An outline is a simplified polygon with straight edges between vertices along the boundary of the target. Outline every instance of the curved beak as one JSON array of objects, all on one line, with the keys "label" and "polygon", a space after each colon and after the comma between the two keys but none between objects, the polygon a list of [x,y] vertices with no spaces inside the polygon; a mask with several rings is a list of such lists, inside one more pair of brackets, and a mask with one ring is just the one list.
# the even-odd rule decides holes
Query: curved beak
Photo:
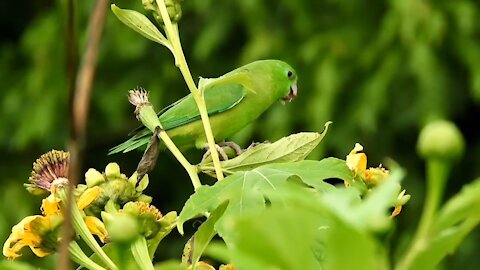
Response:
[{"label": "curved beak", "polygon": [[295,97],[296,99],[297,93],[297,86],[296,84],[292,84],[290,87],[290,91],[288,95],[283,97],[282,97],[281,101],[283,105],[284,104],[287,102],[291,102]]}]

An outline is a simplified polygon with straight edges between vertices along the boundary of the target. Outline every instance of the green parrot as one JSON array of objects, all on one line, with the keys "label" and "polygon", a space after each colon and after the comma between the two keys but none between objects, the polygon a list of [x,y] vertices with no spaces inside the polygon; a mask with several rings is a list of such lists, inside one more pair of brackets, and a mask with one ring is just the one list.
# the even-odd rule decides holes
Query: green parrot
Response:
[{"label": "green parrot", "polygon": [[[243,66],[215,79],[207,79],[203,93],[214,137],[216,142],[222,141],[237,132],[256,119],[273,104],[277,101],[289,102],[297,96],[297,75],[293,68],[285,62],[277,60],[260,60]],[[158,113],[159,119],[163,128],[179,149],[183,150],[194,147],[199,148],[204,148],[207,142],[199,112],[193,97],[190,93],[189,95],[168,106]],[[110,154],[121,152],[127,152],[147,144],[152,132],[144,127],[128,140],[110,150]]]}]

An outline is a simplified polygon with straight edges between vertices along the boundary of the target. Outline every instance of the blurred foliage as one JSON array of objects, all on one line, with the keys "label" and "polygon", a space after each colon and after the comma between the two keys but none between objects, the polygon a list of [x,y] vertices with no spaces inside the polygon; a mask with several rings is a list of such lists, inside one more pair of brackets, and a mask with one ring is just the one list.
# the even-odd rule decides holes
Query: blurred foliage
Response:
[{"label": "blurred foliage", "polygon": [[[422,125],[435,118],[451,119],[459,125],[467,140],[466,155],[446,193],[454,194],[464,182],[480,175],[480,131],[475,119],[479,115],[480,91],[480,4],[473,0],[448,1],[404,0],[377,1],[253,0],[219,1],[183,1],[183,17],[180,23],[182,43],[194,77],[216,77],[240,65],[262,58],[277,58],[289,62],[299,73],[299,98],[286,106],[274,106],[256,122],[237,135],[234,140],[246,146],[251,141],[275,140],[296,131],[319,131],[327,120],[333,121],[330,132],[322,143],[320,151],[312,154],[316,159],[326,153],[343,158],[357,141],[367,147],[374,164],[386,156],[390,156],[407,168],[408,174],[405,185],[412,195],[412,205],[406,209],[399,221],[399,233],[411,227],[422,202],[422,164],[415,155],[415,140]],[[3,157],[0,167],[4,175],[0,181],[11,194],[22,193],[14,187],[27,179],[31,164],[38,156],[52,148],[65,148],[69,129],[68,114],[69,104],[65,68],[65,0],[37,1],[24,1],[21,8],[13,2],[5,1],[0,4],[2,37],[0,45],[0,153]],[[188,93],[180,74],[173,66],[173,59],[166,49],[141,37],[119,21],[109,12],[100,49],[98,68],[94,84],[89,122],[86,167],[103,167],[108,161],[115,160],[134,170],[141,153],[122,156],[106,156],[107,149],[125,140],[127,133],[138,125],[126,100],[127,90],[139,85],[151,91],[151,100],[159,109]],[[162,185],[152,183],[151,194],[160,202],[169,205],[163,209],[179,208],[191,191],[182,168],[166,156],[157,169],[163,171]],[[480,261],[473,253],[480,247],[474,237],[479,235],[478,229],[456,255],[445,262],[445,269],[472,269]],[[95,1],[79,1],[76,6],[80,54],[84,49],[88,16]],[[2,210],[2,227],[0,239],[5,239],[9,227],[36,208],[22,205],[19,211]],[[140,10],[140,1],[116,1],[115,5]],[[27,201],[20,194],[12,201]],[[399,246],[409,236],[399,237]]]}]

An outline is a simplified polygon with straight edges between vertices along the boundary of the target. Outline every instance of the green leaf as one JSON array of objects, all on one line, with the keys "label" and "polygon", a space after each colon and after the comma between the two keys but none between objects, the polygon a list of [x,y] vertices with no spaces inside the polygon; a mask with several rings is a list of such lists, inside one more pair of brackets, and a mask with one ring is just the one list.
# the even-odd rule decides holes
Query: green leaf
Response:
[{"label": "green leaf", "polygon": [[430,231],[431,238],[427,239],[419,249],[411,263],[409,269],[434,269],[437,264],[448,255],[452,253],[463,240],[480,222],[480,213],[478,210],[480,206],[480,179],[478,179],[462,188],[462,191],[449,200],[439,212],[437,220],[435,221],[431,233]]},{"label": "green leaf", "polygon": [[359,270],[384,269],[379,266],[381,259],[379,246],[375,239],[374,235],[370,234],[367,231],[355,229],[350,223],[337,219],[332,219],[330,224],[320,227],[317,246],[316,253],[320,255],[322,268],[315,269],[330,269],[334,270],[353,269]]},{"label": "green leaf", "polygon": [[185,266],[182,266],[180,262],[175,260],[170,260],[168,261],[167,261],[155,264],[154,267],[155,270],[185,270],[189,269]]},{"label": "green leaf", "polygon": [[397,169],[391,172],[390,176],[381,184],[371,189],[362,200],[358,190],[348,188],[347,191],[353,193],[349,200],[338,200],[342,197],[338,194],[345,191],[339,189],[323,194],[322,199],[330,208],[335,210],[336,215],[345,222],[358,229],[362,230],[366,229],[374,231],[380,231],[384,230],[390,225],[391,221],[389,210],[394,204],[401,189],[399,183],[406,173],[398,167]]},{"label": "green leaf", "polygon": [[477,210],[480,209],[480,179],[478,179],[473,182],[463,187],[462,190],[448,201],[446,203],[439,212],[437,222],[435,222],[435,226],[434,231],[438,232],[448,227],[456,224],[468,218],[480,218],[480,211]]},{"label": "green leaf", "polygon": [[225,215],[237,214],[252,208],[260,208],[264,207],[266,202],[271,203],[283,203],[281,199],[275,201],[271,195],[275,193],[278,188],[291,184],[291,181],[311,186],[320,191],[325,191],[334,189],[335,188],[331,185],[322,181],[329,178],[338,178],[345,180],[352,176],[350,171],[343,160],[330,158],[319,161],[306,160],[294,163],[274,164],[266,165],[249,171],[236,173],[216,183],[212,186],[201,186],[187,201],[179,216],[178,223],[178,231],[183,234],[183,223],[190,219],[215,209],[221,204],[226,201],[230,202],[225,212]]},{"label": "green leaf", "polygon": [[[231,174],[240,171],[247,171],[269,163],[282,163],[295,162],[303,160],[308,156],[315,147],[319,144],[326,134],[329,126],[332,122],[326,122],[324,131],[322,133],[312,132],[304,132],[290,135],[279,140],[273,143],[261,143],[250,148],[237,157],[225,161],[221,161],[222,167],[227,174]],[[197,165],[202,172],[209,174],[214,174],[214,167],[212,162],[210,159],[208,162]]]},{"label": "green leaf", "polygon": [[192,238],[194,238],[193,243],[192,265],[196,265],[200,258],[203,253],[216,233],[214,227],[216,223],[221,217],[224,213],[228,205],[228,201],[222,204],[214,211],[212,213],[209,217],[199,228]]},{"label": "green leaf", "polygon": [[171,50],[171,46],[169,42],[152,22],[144,15],[134,10],[122,9],[118,7],[114,4],[112,4],[111,7],[112,12],[116,15],[118,19],[126,25],[146,38],[165,46]]},{"label": "green leaf", "polygon": [[[279,197],[286,201],[284,205],[272,204],[271,207],[247,211],[240,215],[233,215],[221,220],[220,225],[225,235],[224,239],[229,247],[233,263],[241,269],[352,269],[380,269],[379,265],[385,261],[374,234],[364,227],[359,227],[342,218],[337,212],[337,208],[322,198],[325,194],[313,193],[294,185],[281,187],[272,197]],[[344,205],[356,197],[358,203],[351,204],[349,209],[353,212],[365,203],[359,199],[358,193],[353,192],[351,188],[342,188],[337,190],[335,198],[339,204]],[[384,213],[388,210],[384,207]]]},{"label": "green leaf", "polygon": [[274,207],[265,209],[261,211],[256,211],[235,217],[227,218],[225,222],[225,234],[228,235],[228,243],[231,248],[232,260],[233,264],[240,269],[283,269],[287,270],[292,269],[321,269],[320,265],[312,251],[313,240],[318,230],[318,216],[310,211],[305,209],[298,208],[298,209],[278,207]]},{"label": "green leaf", "polygon": [[35,267],[25,262],[15,261],[6,261],[6,260],[0,262],[0,269],[5,270],[33,270],[40,269],[42,268]]},{"label": "green leaf", "polygon": [[230,262],[231,260],[229,253],[229,251],[224,241],[218,240],[214,240],[210,242],[208,246],[204,252],[204,256],[206,256],[219,262],[226,263]]},{"label": "green leaf", "polygon": [[475,218],[469,218],[459,225],[444,230],[431,239],[428,243],[425,243],[425,248],[419,251],[410,265],[409,270],[424,270],[435,269],[435,266],[445,257],[453,252],[471,230],[472,230],[477,226],[480,220],[478,216]]}]

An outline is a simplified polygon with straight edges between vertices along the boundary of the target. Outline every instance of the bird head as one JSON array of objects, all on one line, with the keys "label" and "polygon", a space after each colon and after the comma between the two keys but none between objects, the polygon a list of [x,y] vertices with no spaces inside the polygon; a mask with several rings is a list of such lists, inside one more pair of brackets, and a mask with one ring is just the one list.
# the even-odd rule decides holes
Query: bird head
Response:
[{"label": "bird head", "polygon": [[283,76],[282,81],[284,81],[286,86],[288,87],[283,90],[284,91],[285,91],[283,96],[280,99],[281,103],[284,104],[287,102],[290,102],[297,97],[297,75],[294,69],[289,65],[285,63],[282,63],[282,69],[281,76]]}]

